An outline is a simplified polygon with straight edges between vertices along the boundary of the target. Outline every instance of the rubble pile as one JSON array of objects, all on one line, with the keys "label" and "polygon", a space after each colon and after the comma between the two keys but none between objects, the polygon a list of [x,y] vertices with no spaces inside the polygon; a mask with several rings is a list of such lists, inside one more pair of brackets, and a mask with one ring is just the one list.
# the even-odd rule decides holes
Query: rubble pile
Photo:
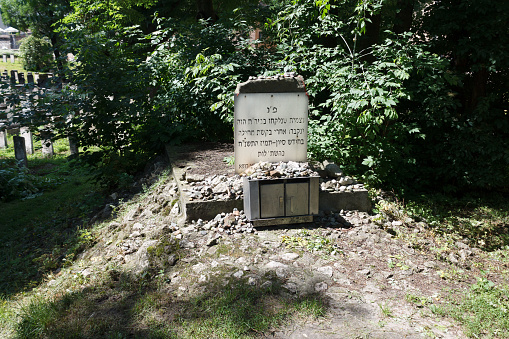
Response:
[{"label": "rubble pile", "polygon": [[249,180],[262,180],[294,178],[316,176],[320,176],[320,190],[331,192],[349,192],[356,190],[364,189],[364,185],[357,183],[353,178],[344,175],[338,165],[326,163],[327,165],[316,168],[305,162],[299,162],[290,161],[276,163],[264,162],[260,162],[253,165],[240,175],[229,176],[221,175],[214,175],[210,177],[201,176],[187,175],[185,179],[188,184],[183,190],[191,200],[200,200],[204,201],[215,200],[237,200],[243,198],[243,179],[245,176]]}]

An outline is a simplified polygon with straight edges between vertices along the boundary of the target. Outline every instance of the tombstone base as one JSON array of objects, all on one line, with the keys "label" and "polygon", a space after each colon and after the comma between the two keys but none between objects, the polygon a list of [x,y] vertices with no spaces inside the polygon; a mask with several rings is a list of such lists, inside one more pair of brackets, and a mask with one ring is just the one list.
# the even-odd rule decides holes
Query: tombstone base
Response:
[{"label": "tombstone base", "polygon": [[[201,166],[208,166],[208,175],[222,175],[229,176],[233,175],[233,167],[226,165],[223,159],[233,155],[232,147],[226,149],[218,143],[207,148],[196,148],[190,145],[166,147],[167,154],[170,160],[173,177],[176,179],[179,193],[179,205],[186,222],[199,219],[206,220],[211,220],[218,214],[224,212],[230,212],[235,208],[242,211],[245,199],[213,200],[190,200],[184,190],[189,188],[189,184],[184,178],[184,173],[190,168]],[[336,213],[342,210],[354,210],[365,212],[372,210],[367,189],[356,189],[351,191],[337,192],[319,191],[319,210],[327,211]],[[255,219],[253,225],[259,227],[313,222],[313,216],[309,215],[304,218],[298,217],[293,217]],[[216,150],[215,159],[206,151],[210,149]],[[204,163],[199,160],[204,158],[208,160]]]},{"label": "tombstone base", "polygon": [[313,215],[308,215],[306,216],[298,216],[290,217],[272,218],[262,219],[250,220],[254,227],[264,227],[268,226],[287,225],[305,223],[309,223],[313,222]]}]

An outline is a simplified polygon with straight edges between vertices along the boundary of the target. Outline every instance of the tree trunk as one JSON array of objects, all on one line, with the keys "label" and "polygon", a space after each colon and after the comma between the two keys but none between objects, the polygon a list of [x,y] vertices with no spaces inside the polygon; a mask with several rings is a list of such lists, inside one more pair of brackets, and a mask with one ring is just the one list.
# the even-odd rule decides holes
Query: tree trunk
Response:
[{"label": "tree trunk", "polygon": [[415,4],[415,0],[398,0],[397,4],[397,8],[399,8],[399,12],[395,15],[394,31],[396,34],[400,34],[404,32],[410,31],[412,26],[414,6]]},{"label": "tree trunk", "polygon": [[488,71],[484,65],[481,69],[473,73],[472,82],[471,94],[467,101],[467,108],[466,106],[468,112],[473,112],[476,108],[481,98],[486,97],[486,88],[488,80]]},{"label": "tree trunk", "polygon": [[197,12],[196,19],[198,20],[202,19],[211,21],[211,23],[214,23],[219,19],[217,15],[214,10],[212,0],[197,0]]}]

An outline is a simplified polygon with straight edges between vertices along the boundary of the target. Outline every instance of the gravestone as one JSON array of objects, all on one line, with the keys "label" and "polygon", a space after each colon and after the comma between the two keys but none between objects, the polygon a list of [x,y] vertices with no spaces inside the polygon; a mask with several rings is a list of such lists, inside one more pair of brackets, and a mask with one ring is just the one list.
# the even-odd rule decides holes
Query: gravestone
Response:
[{"label": "gravestone", "polygon": [[25,84],[25,82],[24,73],[22,72],[20,73],[18,73],[18,78],[19,84]]},{"label": "gravestone", "polygon": [[286,161],[307,161],[308,98],[305,89],[303,78],[292,74],[285,74],[285,76],[263,77],[252,79],[238,85],[235,94],[234,125],[234,139],[235,167],[236,173],[240,173],[259,161],[275,162]]},{"label": "gravestone", "polygon": [[7,136],[7,132],[4,130],[2,131],[0,131],[0,149],[4,149],[8,148]]},{"label": "gravestone", "polygon": [[16,84],[16,70],[11,70],[10,72],[11,76],[10,80],[11,84]]},{"label": "gravestone", "polygon": [[44,73],[40,73],[38,77],[37,83],[39,87],[48,87],[49,75],[50,74]]},{"label": "gravestone", "polygon": [[40,137],[41,139],[42,153],[43,157],[53,157],[54,153],[53,144],[51,138],[51,132],[47,131],[41,131]]},{"label": "gravestone", "polygon": [[11,63],[15,63],[15,56],[12,54],[11,53],[10,58]]},{"label": "gravestone", "polygon": [[34,82],[34,77],[32,73],[30,72],[28,72],[27,75],[27,83],[29,84],[33,84]]},{"label": "gravestone", "polygon": [[3,62],[6,63],[7,63],[7,56],[5,53],[3,56]]},{"label": "gravestone", "polygon": [[25,140],[25,146],[27,154],[34,154],[34,151],[32,134],[29,128],[27,127],[21,127],[20,130],[20,136],[24,138]]},{"label": "gravestone", "polygon": [[68,139],[69,143],[70,153],[71,156],[75,156],[79,154],[79,150],[78,145],[75,138],[73,136],[69,136]]},{"label": "gravestone", "polygon": [[15,154],[15,156],[16,160],[20,161],[22,166],[26,167],[28,166],[28,162],[27,157],[25,146],[25,139],[22,137],[18,136],[14,136],[13,139]]}]

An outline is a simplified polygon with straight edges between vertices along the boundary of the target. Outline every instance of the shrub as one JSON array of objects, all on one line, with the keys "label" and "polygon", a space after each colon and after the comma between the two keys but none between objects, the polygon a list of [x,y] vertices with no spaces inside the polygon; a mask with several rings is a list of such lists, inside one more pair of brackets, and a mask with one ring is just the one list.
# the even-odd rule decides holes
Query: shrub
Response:
[{"label": "shrub", "polygon": [[55,180],[48,178],[42,178],[32,174],[28,168],[21,166],[13,159],[0,160],[0,201],[8,201],[16,199],[29,199],[41,194],[46,189],[50,189],[56,186],[57,184]]},{"label": "shrub", "polygon": [[44,72],[48,71],[52,68],[54,64],[54,60],[53,56],[52,47],[50,43],[47,39],[40,38],[32,36],[28,36],[21,41],[19,52],[22,62],[23,67],[28,71]]}]

